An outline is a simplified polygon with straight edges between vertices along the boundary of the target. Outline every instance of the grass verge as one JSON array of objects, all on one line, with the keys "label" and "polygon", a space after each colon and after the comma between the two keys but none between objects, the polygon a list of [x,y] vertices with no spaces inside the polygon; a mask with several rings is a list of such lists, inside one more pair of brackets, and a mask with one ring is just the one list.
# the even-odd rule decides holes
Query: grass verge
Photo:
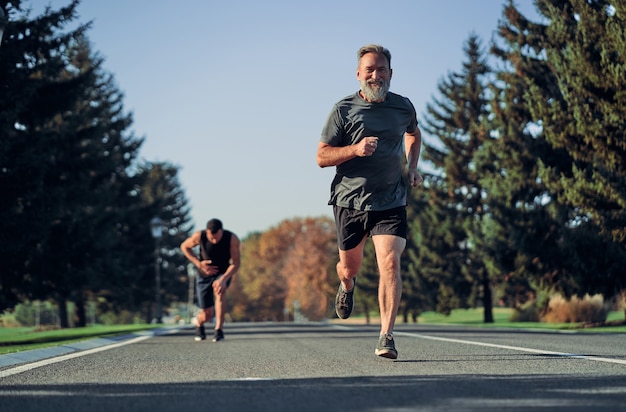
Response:
[{"label": "grass verge", "polygon": [[[473,326],[483,328],[508,328],[531,329],[558,330],[568,330],[584,332],[599,332],[626,333],[626,326],[605,326],[599,327],[581,328],[581,324],[575,323],[556,323],[534,322],[513,322],[509,321],[513,312],[511,308],[494,308],[493,313],[494,319],[494,323],[484,323],[483,318],[483,308],[473,308],[471,309],[461,309],[453,310],[449,316],[434,312],[426,312],[419,316],[418,320],[418,324],[443,324]],[[332,320],[343,323],[366,324],[365,315],[356,315],[347,320]],[[608,314],[607,321],[624,320],[624,312],[615,311]],[[378,314],[376,313],[370,317],[371,324],[379,324]],[[402,324],[404,320],[400,317],[396,320],[396,324]]]},{"label": "grass verge", "polygon": [[97,325],[80,328],[59,329],[40,331],[30,327],[0,328],[0,355],[28,350],[57,346],[102,337],[109,337],[143,331],[160,327],[164,325],[142,324],[134,324],[130,325],[113,325],[109,326],[101,325]]},{"label": "grass verge", "polygon": [[[573,330],[599,332],[617,332],[626,333],[626,326],[606,326],[586,328],[581,328],[581,324],[577,323],[557,323],[535,322],[513,322],[509,321],[513,310],[508,308],[493,308],[494,323],[484,323],[483,318],[483,312],[482,308],[475,308],[471,309],[463,309],[455,310],[448,316],[433,312],[428,312],[419,317],[418,323],[437,324],[437,323],[446,324],[472,325],[482,327],[492,328],[496,327],[501,328],[543,329],[550,330]],[[607,322],[620,320],[624,320],[624,312],[615,311],[608,314],[607,318]]]}]

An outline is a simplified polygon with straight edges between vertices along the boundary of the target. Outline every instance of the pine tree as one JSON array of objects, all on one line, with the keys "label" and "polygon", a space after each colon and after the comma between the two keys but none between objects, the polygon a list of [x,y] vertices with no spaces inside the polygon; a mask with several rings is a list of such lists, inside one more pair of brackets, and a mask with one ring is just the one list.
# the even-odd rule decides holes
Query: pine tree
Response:
[{"label": "pine tree", "polygon": [[541,122],[547,140],[555,147],[565,149],[574,161],[569,170],[553,169],[548,164],[542,176],[564,201],[580,210],[581,218],[592,220],[616,241],[626,245],[626,138],[626,126],[624,119],[626,112],[626,54],[626,2],[622,0],[541,0],[537,2],[538,10],[551,22],[545,27],[534,26],[538,29],[532,33],[546,60],[546,66],[557,82],[558,92],[549,94],[547,99],[541,82],[531,76],[528,80],[527,100],[533,117]]},{"label": "pine tree", "polygon": [[[11,20],[0,51],[0,85],[8,98],[0,99],[0,165],[0,185],[5,195],[0,202],[0,214],[4,247],[0,253],[3,263],[0,284],[0,306],[6,308],[18,301],[27,299],[54,300],[58,303],[61,326],[68,326],[67,300],[75,301],[79,326],[85,325],[85,300],[109,294],[118,309],[132,307],[134,300],[114,299],[131,296],[135,289],[147,290],[146,285],[153,285],[153,276],[133,290],[133,279],[153,265],[153,241],[150,236],[149,221],[158,211],[167,224],[170,244],[163,250],[165,279],[180,279],[183,257],[175,252],[188,231],[188,210],[182,189],[176,178],[177,168],[167,165],[137,166],[136,161],[143,139],[136,138],[129,130],[133,117],[124,111],[123,98],[110,75],[104,71],[102,59],[91,50],[86,34],[89,24],[65,33],[60,31],[75,19],[77,0],[58,10],[46,9],[43,15],[30,20],[18,1],[12,1],[10,7],[4,1],[0,5],[8,9]],[[167,282],[163,285],[177,297],[183,294],[174,288],[179,282]],[[143,197],[149,188],[159,188],[153,199],[149,202]],[[141,294],[138,306],[148,300]]]},{"label": "pine tree", "polygon": [[463,239],[465,235],[456,203],[450,201],[446,187],[445,177],[425,173],[425,182],[421,191],[412,191],[408,200],[409,234],[406,251],[407,257],[403,280],[403,298],[401,310],[406,322],[410,313],[414,321],[422,312],[434,310],[443,314],[449,315],[453,309],[467,307],[473,293],[473,279],[465,277],[461,268],[463,262],[459,257],[458,239]]},{"label": "pine tree", "polygon": [[[568,156],[563,152],[551,147],[539,129],[534,126],[524,99],[526,74],[538,68],[531,57],[523,58],[517,41],[519,32],[506,23],[502,23],[500,30],[502,40],[506,42],[506,47],[492,46],[492,54],[501,59],[504,67],[495,73],[497,79],[491,84],[492,94],[490,125],[491,133],[482,148],[473,156],[481,175],[480,181],[486,193],[487,214],[480,235],[486,263],[491,276],[502,284],[503,302],[520,309],[527,301],[535,299],[538,290],[560,291],[571,295],[575,290],[571,275],[564,264],[563,240],[569,234],[567,224],[570,218],[570,209],[558,202],[556,194],[550,192],[539,176],[540,159],[568,164]],[[506,9],[505,16],[515,19],[512,9]],[[549,76],[542,79],[544,85],[552,84]],[[533,75],[539,78],[543,71]]]},{"label": "pine tree", "polygon": [[[604,293],[608,298],[625,289],[623,270],[618,269],[626,257],[622,232],[624,220],[624,122],[613,120],[625,111],[621,99],[624,77],[610,74],[623,67],[624,24],[620,23],[619,10],[624,10],[624,2],[582,1],[537,1],[538,9],[546,19],[546,24],[530,23],[511,3],[506,9],[507,24],[502,25],[500,32],[512,51],[506,55],[523,90],[523,103],[533,120],[542,143],[534,142],[534,152],[539,160],[536,181],[548,189],[541,197],[544,214],[539,216],[533,227],[534,232],[552,232],[550,236],[527,240],[528,248],[522,248],[533,263],[524,265],[532,273],[543,272],[543,280],[565,295],[592,293]],[[599,253],[587,253],[593,249]]]},{"label": "pine tree", "polygon": [[427,107],[428,116],[424,126],[425,131],[438,139],[439,144],[425,144],[424,158],[432,163],[445,178],[446,190],[451,202],[460,213],[456,224],[461,224],[464,233],[454,241],[456,245],[455,257],[461,272],[454,274],[459,280],[457,286],[449,285],[454,294],[466,295],[469,291],[459,289],[466,287],[465,279],[472,278],[480,286],[484,310],[484,322],[493,322],[491,282],[483,262],[480,245],[476,243],[484,213],[483,189],[480,184],[478,171],[473,160],[474,153],[480,149],[488,134],[485,126],[488,115],[487,98],[484,82],[491,71],[480,48],[480,42],[477,36],[471,35],[464,50],[467,58],[461,73],[453,73],[439,83],[438,89],[442,100],[437,100]]},{"label": "pine tree", "polygon": [[28,19],[21,1],[2,1],[0,5],[10,18],[0,50],[0,85],[3,97],[0,101],[0,187],[3,193],[0,203],[0,217],[3,248],[0,252],[3,268],[0,284],[0,307],[5,308],[21,299],[38,299],[59,283],[48,276],[50,269],[43,264],[43,244],[49,242],[57,213],[62,204],[48,185],[52,176],[57,172],[57,181],[63,177],[56,169],[60,161],[56,153],[57,147],[64,147],[55,128],[61,118],[71,112],[94,78],[93,71],[89,69],[71,72],[67,70],[76,54],[74,46],[88,26],[83,25],[67,33],[58,33],[57,28],[66,26],[73,18],[77,1],[57,11],[47,10],[43,16]]},{"label": "pine tree", "polygon": [[[119,193],[120,198],[115,202],[118,212],[115,237],[111,252],[116,258],[115,264],[104,271],[113,274],[93,292],[106,297],[107,305],[117,311],[123,309],[143,312],[144,319],[149,323],[155,316],[156,293],[160,294],[163,307],[168,307],[170,303],[186,301],[189,280],[186,267],[188,262],[180,250],[180,245],[192,232],[189,206],[183,189],[178,178],[178,167],[166,162],[143,162],[133,168],[132,176],[127,181],[133,185],[125,185]],[[158,243],[158,256],[155,256],[155,240],[151,237],[150,220],[155,217],[160,218],[163,222],[163,234]],[[161,288],[157,292],[154,266],[155,258],[159,261],[161,276]]]}]

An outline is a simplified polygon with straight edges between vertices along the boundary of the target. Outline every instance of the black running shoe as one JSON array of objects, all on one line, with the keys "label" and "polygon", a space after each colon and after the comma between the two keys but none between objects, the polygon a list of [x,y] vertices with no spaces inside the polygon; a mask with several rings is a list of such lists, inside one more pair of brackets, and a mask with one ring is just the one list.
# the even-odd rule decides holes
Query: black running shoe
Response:
[{"label": "black running shoe", "polygon": [[216,330],[213,338],[213,342],[217,342],[223,340],[224,340],[224,334],[222,330],[223,329],[220,329]]},{"label": "black running shoe", "polygon": [[335,306],[337,316],[341,319],[347,319],[351,314],[353,307],[353,296],[356,284],[356,279],[355,277],[353,289],[347,292],[343,288],[341,282],[336,295]]},{"label": "black running shoe", "polygon": [[384,334],[380,336],[379,341],[375,353],[376,355],[382,357],[390,359],[396,359],[398,355],[392,334]]},{"label": "black running shoe", "polygon": [[194,339],[197,341],[201,341],[206,339],[206,337],[204,325],[199,326],[201,327],[196,327],[196,335]]}]

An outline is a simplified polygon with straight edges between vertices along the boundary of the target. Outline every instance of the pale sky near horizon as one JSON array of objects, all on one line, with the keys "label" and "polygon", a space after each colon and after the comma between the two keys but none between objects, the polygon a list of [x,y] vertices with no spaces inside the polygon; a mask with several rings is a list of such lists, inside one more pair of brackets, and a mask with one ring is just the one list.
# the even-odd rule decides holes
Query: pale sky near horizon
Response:
[{"label": "pale sky near horizon", "polygon": [[[203,228],[208,219],[216,217],[241,237],[278,225],[283,220],[298,217],[331,216],[331,207],[327,205],[334,168],[319,169],[314,159],[321,130],[333,103],[359,89],[356,77],[356,52],[363,44],[379,43],[391,50],[393,71],[391,91],[411,98],[420,120],[437,94],[437,83],[451,72],[459,72],[465,57],[463,50],[471,33],[478,34],[486,51],[502,17],[505,0],[389,0],[385,2],[366,0],[265,1],[243,0],[222,1],[196,0],[169,2],[158,0],[83,0],[78,8],[80,22],[94,21],[87,34],[95,51],[105,59],[103,68],[114,76],[118,89],[124,93],[124,108],[134,116],[133,133],[146,139],[139,156],[150,161],[167,161],[179,167],[179,180],[187,196],[196,230]],[[527,18],[537,19],[533,0],[516,0],[517,6]],[[41,0],[31,3],[56,9],[68,4],[70,0]]]}]

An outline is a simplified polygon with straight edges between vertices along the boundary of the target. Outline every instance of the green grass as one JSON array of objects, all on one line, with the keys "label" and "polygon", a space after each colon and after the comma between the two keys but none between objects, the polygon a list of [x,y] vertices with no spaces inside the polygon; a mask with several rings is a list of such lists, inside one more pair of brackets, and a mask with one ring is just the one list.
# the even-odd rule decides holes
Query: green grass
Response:
[{"label": "green grass", "polygon": [[0,328],[0,355],[28,350],[50,347],[102,337],[109,337],[147,330],[158,327],[162,327],[164,325],[140,324],[133,324],[131,325],[114,325],[110,326],[98,325],[81,328],[57,329],[53,330],[39,331],[32,327],[17,327],[13,328],[5,327]]},{"label": "green grass", "polygon": [[[506,308],[494,308],[493,312],[494,318],[494,323],[483,323],[483,308],[474,308],[472,309],[459,309],[455,310],[448,316],[433,312],[424,312],[418,319],[418,323],[431,324],[455,324],[491,328],[514,328],[535,329],[558,330],[572,330],[600,332],[613,332],[626,333],[626,326],[609,326],[593,328],[579,328],[580,324],[566,323],[524,322],[513,322],[509,321],[512,313],[512,309]],[[615,311],[608,314],[607,321],[611,321],[624,320],[624,312],[619,312]]]},{"label": "green grass", "polygon": [[[425,312],[418,317],[418,324],[443,324],[473,326],[483,328],[509,328],[532,329],[559,330],[574,330],[582,332],[599,332],[626,333],[626,326],[608,326],[589,328],[581,328],[580,324],[572,323],[517,322],[513,322],[509,321],[514,309],[506,308],[494,308],[493,312],[494,318],[494,323],[483,323],[483,308],[473,308],[471,309],[461,309],[453,310],[449,316],[434,312]],[[607,321],[620,321],[624,320],[624,311],[615,311],[608,314]],[[349,318],[349,322],[356,323],[366,323],[364,314],[358,314]],[[372,322],[379,322],[378,313],[373,311],[370,317]],[[403,321],[402,317],[398,317],[395,324],[401,324]],[[346,323],[346,321],[341,321],[341,323]]]}]

